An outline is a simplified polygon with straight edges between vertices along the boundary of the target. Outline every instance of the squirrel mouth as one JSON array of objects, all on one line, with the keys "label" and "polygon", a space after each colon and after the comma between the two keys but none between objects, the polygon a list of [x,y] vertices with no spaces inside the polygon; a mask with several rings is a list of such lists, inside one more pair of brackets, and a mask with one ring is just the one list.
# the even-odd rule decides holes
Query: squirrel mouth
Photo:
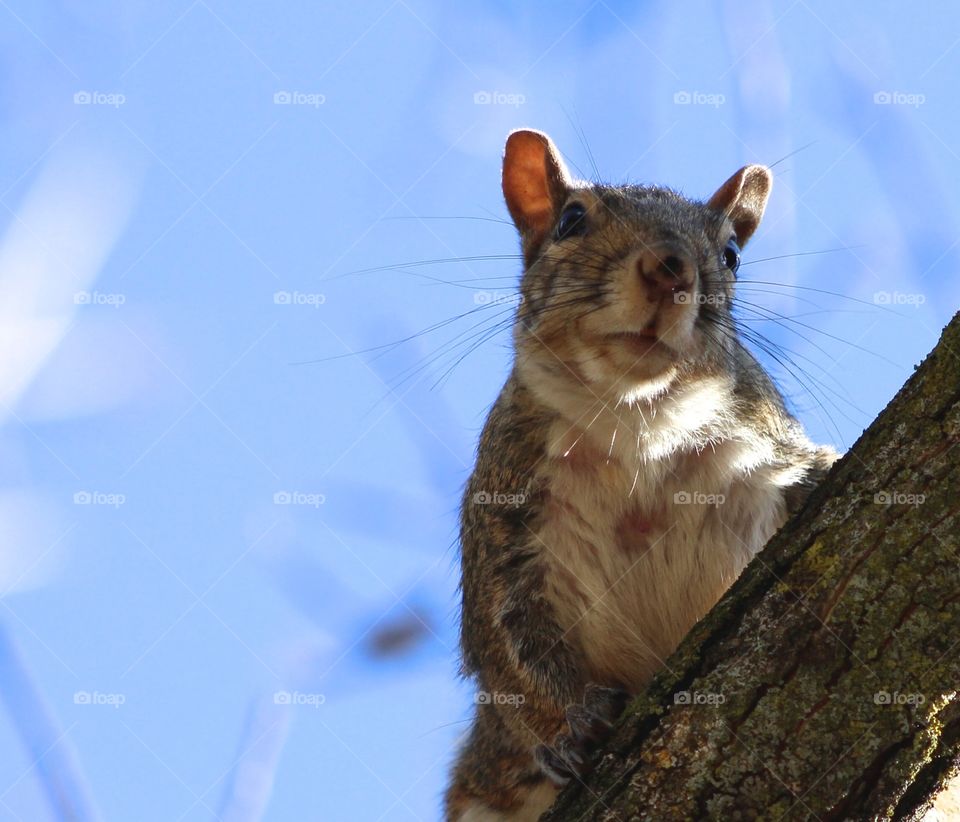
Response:
[{"label": "squirrel mouth", "polygon": [[663,347],[658,335],[652,324],[641,330],[637,331],[616,332],[608,335],[609,339],[628,346],[635,353],[644,354],[654,349]]}]

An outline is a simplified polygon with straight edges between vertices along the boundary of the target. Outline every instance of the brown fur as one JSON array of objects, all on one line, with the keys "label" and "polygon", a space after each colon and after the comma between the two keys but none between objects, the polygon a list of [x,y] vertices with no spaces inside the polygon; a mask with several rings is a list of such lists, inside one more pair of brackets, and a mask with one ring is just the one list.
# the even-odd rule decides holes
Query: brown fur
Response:
[{"label": "brown fur", "polygon": [[[813,446],[787,411],[774,384],[740,342],[730,313],[735,278],[719,261],[731,235],[743,246],[758,225],[772,180],[767,170],[751,165],[730,178],[706,205],[661,188],[590,186],[573,182],[546,136],[520,131],[509,138],[504,165],[504,190],[527,260],[515,330],[516,364],[480,435],[476,466],[465,490],[461,516],[463,669],[485,695],[455,766],[445,811],[449,820],[535,819],[554,795],[531,754],[537,744],[552,745],[566,730],[565,709],[580,701],[589,682],[636,692],[644,686],[696,620],[705,614],[836,457],[832,450]],[[571,201],[584,205],[588,229],[580,236],[559,238],[553,227]]]}]

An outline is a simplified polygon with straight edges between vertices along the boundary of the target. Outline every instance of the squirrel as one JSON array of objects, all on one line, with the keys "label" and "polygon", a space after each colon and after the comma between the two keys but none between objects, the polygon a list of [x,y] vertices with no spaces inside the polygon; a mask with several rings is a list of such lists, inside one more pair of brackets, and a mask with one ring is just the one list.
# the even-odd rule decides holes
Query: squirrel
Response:
[{"label": "squirrel", "polygon": [[695,623],[705,615],[826,472],[839,454],[809,440],[772,380],[740,340],[732,309],[740,252],[759,226],[772,186],[772,172],[762,165],[746,165],[727,180],[706,202],[691,200],[666,187],[592,184],[572,179],[549,136],[529,129],[510,133],[503,157],[502,186],[506,204],[519,234],[524,267],[513,332],[514,366],[485,423],[460,511],[462,669],[480,688],[471,729],[456,759],[445,799],[446,820],[535,820],[548,808],[562,785],[589,772],[591,755],[629,699],[642,690]]}]

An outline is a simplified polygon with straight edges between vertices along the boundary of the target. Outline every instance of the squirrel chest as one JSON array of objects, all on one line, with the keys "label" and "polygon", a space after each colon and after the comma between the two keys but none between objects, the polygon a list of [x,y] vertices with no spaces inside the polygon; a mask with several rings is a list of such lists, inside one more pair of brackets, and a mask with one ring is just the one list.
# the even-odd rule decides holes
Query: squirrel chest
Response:
[{"label": "squirrel chest", "polygon": [[783,500],[774,469],[757,459],[756,446],[734,440],[721,441],[706,448],[682,450],[652,460],[632,443],[605,452],[570,432],[558,431],[537,479],[543,491],[543,510],[533,537],[543,563],[546,591],[567,639],[582,658],[591,681],[623,687],[634,692],[649,681],[697,620],[702,619],[785,518]]}]

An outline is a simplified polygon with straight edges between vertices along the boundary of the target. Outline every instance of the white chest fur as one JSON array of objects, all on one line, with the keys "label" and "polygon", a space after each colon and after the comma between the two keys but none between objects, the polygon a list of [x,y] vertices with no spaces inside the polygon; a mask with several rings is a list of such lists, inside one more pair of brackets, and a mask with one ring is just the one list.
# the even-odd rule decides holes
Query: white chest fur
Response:
[{"label": "white chest fur", "polygon": [[[785,518],[781,487],[787,478],[781,466],[774,466],[769,446],[748,436],[721,436],[700,434],[666,444],[648,420],[625,426],[635,409],[596,419],[587,430],[557,422],[550,435],[549,458],[541,465],[540,479],[546,491],[544,513],[535,538],[545,565],[547,591],[569,640],[582,652],[590,679],[635,691],[647,683],[697,620],[705,615]],[[659,421],[664,432],[677,432],[676,422],[663,412]]]}]

